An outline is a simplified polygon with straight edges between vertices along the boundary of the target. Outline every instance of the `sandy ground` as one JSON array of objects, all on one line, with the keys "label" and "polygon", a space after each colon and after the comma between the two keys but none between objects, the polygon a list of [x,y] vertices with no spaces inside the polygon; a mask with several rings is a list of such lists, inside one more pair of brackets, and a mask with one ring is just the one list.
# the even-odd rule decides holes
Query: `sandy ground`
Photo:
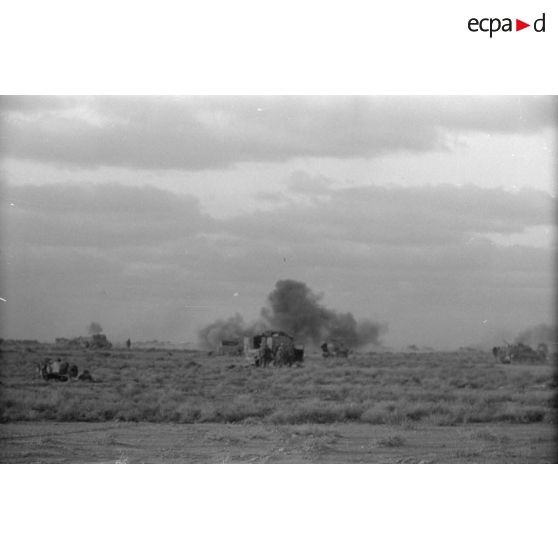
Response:
[{"label": "sandy ground", "polygon": [[452,426],[420,426],[412,428],[346,423],[323,425],[276,426],[255,424],[208,424],[98,423],[21,422],[0,425],[0,462],[5,463],[495,463],[551,463],[557,461],[555,425],[541,423],[519,425],[503,424]]}]

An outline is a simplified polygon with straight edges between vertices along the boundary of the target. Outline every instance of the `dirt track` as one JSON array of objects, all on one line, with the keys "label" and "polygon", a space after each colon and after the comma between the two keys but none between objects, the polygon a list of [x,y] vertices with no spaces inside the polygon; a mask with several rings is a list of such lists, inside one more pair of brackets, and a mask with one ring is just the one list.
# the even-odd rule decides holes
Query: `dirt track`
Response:
[{"label": "dirt track", "polygon": [[400,428],[380,425],[347,424],[286,426],[231,424],[189,424],[185,425],[138,423],[43,423],[7,423],[0,426],[0,462],[5,463],[550,463],[556,460],[555,427],[548,424],[465,426]]}]

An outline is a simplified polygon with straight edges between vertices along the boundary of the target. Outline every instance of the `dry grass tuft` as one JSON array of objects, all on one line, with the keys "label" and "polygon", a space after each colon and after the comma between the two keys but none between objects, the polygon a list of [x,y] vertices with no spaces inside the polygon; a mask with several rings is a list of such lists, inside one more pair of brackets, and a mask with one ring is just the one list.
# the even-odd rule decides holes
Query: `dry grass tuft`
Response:
[{"label": "dry grass tuft", "polygon": [[472,424],[555,422],[557,399],[553,393],[554,380],[551,366],[518,365],[508,366],[495,364],[489,353],[427,353],[415,354],[393,353],[358,354],[339,362],[326,361],[310,355],[302,368],[284,369],[255,369],[246,367],[241,357],[212,357],[200,352],[185,351],[143,350],[99,352],[87,351],[66,351],[63,356],[83,369],[88,368],[98,382],[92,384],[80,382],[46,383],[36,376],[35,363],[39,357],[58,355],[51,346],[36,347],[34,354],[21,349],[3,350],[0,373],[0,421],[126,421],[192,423],[204,422],[260,424],[323,425],[342,422],[354,422],[400,426],[407,428],[422,424],[436,426]]},{"label": "dry grass tuft", "polygon": [[397,435],[391,435],[381,439],[376,442],[377,446],[384,447],[401,447],[405,445],[405,440],[401,436]]}]

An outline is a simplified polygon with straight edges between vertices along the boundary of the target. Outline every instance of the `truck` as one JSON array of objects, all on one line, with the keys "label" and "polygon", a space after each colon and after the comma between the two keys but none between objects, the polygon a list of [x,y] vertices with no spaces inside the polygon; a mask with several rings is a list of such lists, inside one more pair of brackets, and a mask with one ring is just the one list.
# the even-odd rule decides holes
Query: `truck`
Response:
[{"label": "truck", "polygon": [[499,347],[495,347],[491,350],[496,360],[504,364],[511,364],[512,362],[523,363],[547,363],[548,348],[547,345],[543,343],[539,344],[536,350],[529,346],[523,343],[515,343],[511,344],[504,341],[504,345]]},{"label": "truck", "polygon": [[272,330],[268,330],[253,336],[246,336],[244,339],[244,356],[249,363],[255,366],[262,367],[273,366],[277,367],[286,366],[292,366],[293,364],[302,363],[304,359],[304,346],[295,344],[294,337],[289,334],[282,331]]}]

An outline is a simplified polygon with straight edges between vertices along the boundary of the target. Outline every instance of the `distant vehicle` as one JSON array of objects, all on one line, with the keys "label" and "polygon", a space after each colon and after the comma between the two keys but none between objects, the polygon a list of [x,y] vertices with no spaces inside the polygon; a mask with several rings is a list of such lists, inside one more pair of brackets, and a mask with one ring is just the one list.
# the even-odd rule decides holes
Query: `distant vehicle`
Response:
[{"label": "distant vehicle", "polygon": [[90,348],[97,349],[111,349],[112,345],[104,334],[93,334],[91,337]]},{"label": "distant vehicle", "polygon": [[69,374],[66,372],[68,368],[67,366],[61,366],[59,360],[54,362],[49,358],[44,359],[44,360],[37,364],[37,371],[39,375],[42,379],[47,381],[50,380],[65,382],[69,380]]},{"label": "distant vehicle", "polygon": [[243,347],[239,339],[230,339],[226,340],[222,340],[217,351],[217,354],[222,355],[234,356],[238,356],[242,355]]},{"label": "distant vehicle", "polygon": [[71,379],[74,380],[89,381],[93,382],[94,380],[91,374],[88,370],[83,370],[80,375],[77,365],[68,363],[67,361],[63,361],[59,358],[54,361],[50,358],[46,358],[37,364],[36,368],[39,375],[43,380],[48,381],[52,380],[60,382],[66,382]]},{"label": "distant vehicle", "polygon": [[506,364],[510,364],[514,362],[521,363],[546,363],[548,359],[548,349],[547,345],[543,343],[539,344],[536,350],[528,345],[521,343],[510,344],[504,341],[505,345],[498,347],[494,347],[492,350],[493,356],[500,362]]},{"label": "distant vehicle", "polygon": [[112,345],[104,334],[94,334],[89,337],[81,337],[83,336],[72,338],[56,338],[55,342],[57,347],[69,349],[111,349]]},{"label": "distant vehicle", "polygon": [[291,366],[296,363],[302,363],[304,359],[304,347],[295,345],[293,336],[282,331],[268,330],[257,335],[244,338],[244,354],[247,361],[256,366],[266,367],[271,365],[276,367],[285,366]]},{"label": "distant vehicle", "polygon": [[349,350],[344,343],[332,340],[326,341],[319,347],[322,349],[322,356],[325,358],[335,357],[348,358]]}]

